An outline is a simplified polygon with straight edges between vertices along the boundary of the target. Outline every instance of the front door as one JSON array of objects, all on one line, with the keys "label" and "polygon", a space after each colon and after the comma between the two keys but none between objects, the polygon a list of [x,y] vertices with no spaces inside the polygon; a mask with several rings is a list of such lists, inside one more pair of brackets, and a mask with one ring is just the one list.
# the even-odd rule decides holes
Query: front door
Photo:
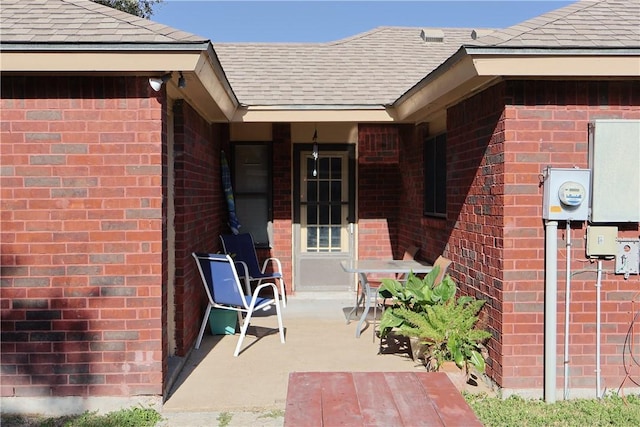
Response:
[{"label": "front door", "polygon": [[344,272],[340,265],[340,261],[352,259],[355,252],[354,244],[355,240],[355,146],[351,144],[322,144],[316,160],[309,145],[301,144],[294,147],[294,167],[296,179],[294,183],[294,283],[295,291],[348,290],[353,287],[353,276]]}]

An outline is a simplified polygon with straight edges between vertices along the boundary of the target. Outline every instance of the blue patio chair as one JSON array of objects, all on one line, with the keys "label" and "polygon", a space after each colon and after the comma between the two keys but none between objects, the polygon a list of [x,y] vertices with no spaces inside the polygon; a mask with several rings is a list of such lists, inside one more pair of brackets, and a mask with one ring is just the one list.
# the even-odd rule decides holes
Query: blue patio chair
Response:
[{"label": "blue patio chair", "polygon": [[[277,258],[271,257],[266,259],[260,269],[258,258],[256,252],[253,238],[250,233],[242,233],[238,234],[226,234],[220,235],[224,252],[233,257],[234,261],[242,263],[244,271],[240,271],[240,277],[244,278],[248,277],[248,283],[256,281],[258,286],[265,279],[270,279],[279,281],[283,307],[286,307],[286,294],[284,278],[282,272],[281,261]],[[267,267],[271,264],[271,272],[267,272]],[[246,292],[251,293],[250,288]]]},{"label": "blue patio chair", "polygon": [[[209,315],[212,308],[236,311],[241,329],[240,336],[233,355],[237,357],[248,328],[253,313],[259,310],[265,310],[274,304],[276,311],[281,342],[285,344],[283,325],[277,288],[274,283],[265,283],[258,285],[253,294],[245,294],[236,270],[234,262],[229,255],[200,253],[193,252],[192,255],[196,262],[208,299],[208,303],[199,333],[195,348],[199,348],[209,319]],[[265,298],[257,296],[262,289],[268,287],[272,288],[275,298]],[[244,321],[241,315],[245,314]]]}]

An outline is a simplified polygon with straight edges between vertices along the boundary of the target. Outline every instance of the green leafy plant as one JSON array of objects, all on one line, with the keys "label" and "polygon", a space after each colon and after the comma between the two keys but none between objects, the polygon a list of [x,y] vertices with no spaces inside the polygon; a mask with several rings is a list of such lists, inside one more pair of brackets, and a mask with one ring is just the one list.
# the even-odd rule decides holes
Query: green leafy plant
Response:
[{"label": "green leafy plant", "polygon": [[481,373],[485,372],[485,360],[481,352],[483,342],[490,338],[490,332],[478,327],[479,319],[478,315],[485,301],[466,296],[455,299],[457,288],[454,280],[447,274],[439,284],[434,284],[434,280],[438,273],[438,268],[437,267],[422,280],[411,273],[405,285],[393,279],[383,279],[379,292],[382,297],[390,297],[393,301],[392,306],[384,311],[380,324],[382,337],[387,336],[392,330],[399,335],[418,339],[419,344],[424,346],[423,356],[428,370],[438,371],[444,362],[451,361],[468,374],[471,366]]},{"label": "green leafy plant", "polygon": [[425,312],[416,312],[403,308],[396,309],[396,315],[405,321],[398,330],[398,334],[409,337],[416,337],[426,348],[424,355],[427,366],[430,370],[437,371],[445,361],[454,361],[459,368],[464,368],[468,374],[470,365],[482,374],[485,369],[485,360],[481,353],[481,344],[492,335],[488,331],[477,328],[478,319],[477,314],[486,301],[473,299],[469,297],[460,297],[457,301],[451,300],[441,304],[436,304],[426,308]]},{"label": "green leafy plant", "polygon": [[389,332],[395,328],[400,328],[405,323],[405,319],[401,316],[397,315],[399,307],[415,312],[425,312],[426,308],[435,304],[442,303],[451,300],[455,296],[457,288],[454,280],[447,274],[440,283],[434,283],[438,275],[440,267],[435,265],[434,269],[423,278],[416,276],[411,271],[405,283],[399,281],[394,279],[382,279],[378,292],[380,297],[392,300],[392,307],[384,311],[380,323],[381,336],[385,337]]},{"label": "green leafy plant", "polygon": [[227,412],[222,412],[218,415],[217,419],[219,427],[224,427],[228,426],[231,421],[233,416],[231,413]]}]

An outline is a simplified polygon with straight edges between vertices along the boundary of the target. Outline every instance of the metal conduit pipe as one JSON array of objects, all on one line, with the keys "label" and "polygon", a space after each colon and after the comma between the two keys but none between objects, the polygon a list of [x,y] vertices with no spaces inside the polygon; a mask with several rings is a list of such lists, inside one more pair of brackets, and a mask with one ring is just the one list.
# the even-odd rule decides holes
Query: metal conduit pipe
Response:
[{"label": "metal conduit pipe", "polygon": [[557,334],[556,330],[557,322],[557,237],[558,221],[545,221],[545,316],[544,339],[544,397],[546,403],[554,403],[556,400],[556,368],[557,364],[556,357],[557,349],[556,351]]}]

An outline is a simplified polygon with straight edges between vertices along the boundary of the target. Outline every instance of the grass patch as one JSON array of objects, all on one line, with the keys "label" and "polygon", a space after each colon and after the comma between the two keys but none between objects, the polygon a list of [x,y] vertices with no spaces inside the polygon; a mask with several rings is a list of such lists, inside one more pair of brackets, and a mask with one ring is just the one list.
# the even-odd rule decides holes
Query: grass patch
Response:
[{"label": "grass patch", "polygon": [[218,415],[217,419],[219,427],[224,427],[228,426],[231,421],[233,416],[231,413],[227,412],[222,412]]},{"label": "grass patch", "polygon": [[257,417],[259,418],[275,418],[284,417],[284,410],[278,409],[277,410],[273,410],[263,413],[262,414]]},{"label": "grass patch", "polygon": [[465,393],[464,397],[482,423],[487,427],[509,426],[530,427],[538,427],[556,426],[561,427],[584,426],[640,426],[640,397],[633,395],[623,398],[616,395],[611,395],[599,400],[595,399],[575,399],[548,404],[541,400],[524,399],[517,396],[512,396],[506,399],[495,398],[482,394],[476,395]]},{"label": "grass patch", "polygon": [[70,415],[58,417],[29,416],[6,414],[2,414],[0,424],[4,427],[153,427],[163,418],[156,410],[149,408],[131,408],[112,412],[103,415],[99,415],[95,412],[87,412],[77,415]]}]

